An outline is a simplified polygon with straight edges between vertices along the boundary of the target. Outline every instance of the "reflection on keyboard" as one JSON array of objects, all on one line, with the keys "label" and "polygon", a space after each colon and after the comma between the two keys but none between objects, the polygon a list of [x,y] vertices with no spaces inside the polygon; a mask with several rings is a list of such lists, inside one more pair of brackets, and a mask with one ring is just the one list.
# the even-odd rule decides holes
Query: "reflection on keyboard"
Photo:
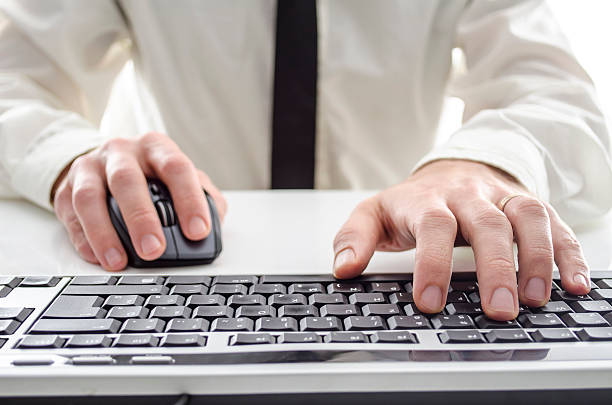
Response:
[{"label": "reflection on keyboard", "polygon": [[[378,348],[388,350],[398,347],[408,350],[471,350],[478,347],[495,350],[501,347],[538,348],[573,342],[612,342],[612,276],[592,278],[592,291],[586,296],[573,296],[563,291],[555,281],[550,302],[541,308],[520,307],[520,314],[516,320],[500,322],[489,319],[483,314],[477,283],[471,273],[451,282],[444,312],[437,314],[422,314],[413,302],[411,275],[371,275],[348,281],[339,281],[328,275],[287,276],[269,275],[258,276],[112,275],[65,277],[0,277],[0,290],[6,293],[0,303],[0,354],[33,353],[50,350],[66,355],[70,364],[112,364],[135,348],[147,348],[131,358],[130,364],[164,364],[163,355],[179,348],[191,348],[193,353],[245,353],[249,350],[308,350],[316,346],[318,350],[361,350],[351,344],[360,344],[367,350]],[[40,299],[42,290],[50,291],[46,301]],[[3,305],[8,298],[12,306]],[[118,355],[104,357],[105,352]],[[92,358],[81,354],[101,356]]]}]

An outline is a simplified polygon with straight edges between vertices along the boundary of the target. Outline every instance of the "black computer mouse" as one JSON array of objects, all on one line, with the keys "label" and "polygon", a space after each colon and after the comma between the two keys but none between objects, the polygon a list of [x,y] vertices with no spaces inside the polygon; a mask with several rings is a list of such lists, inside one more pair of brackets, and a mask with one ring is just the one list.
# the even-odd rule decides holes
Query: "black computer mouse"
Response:
[{"label": "black computer mouse", "polygon": [[144,260],[138,256],[133,246],[126,226],[116,201],[109,192],[107,199],[110,218],[119,236],[128,256],[129,265],[140,268],[145,267],[182,266],[188,265],[207,264],[212,262],[220,253],[222,249],[220,222],[213,198],[204,190],[210,211],[212,228],[208,237],[199,241],[193,241],[185,237],[181,230],[169,191],[163,183],[156,179],[147,179],[149,191],[154,206],[159,216],[166,242],[166,250],[158,259],[151,261]]}]

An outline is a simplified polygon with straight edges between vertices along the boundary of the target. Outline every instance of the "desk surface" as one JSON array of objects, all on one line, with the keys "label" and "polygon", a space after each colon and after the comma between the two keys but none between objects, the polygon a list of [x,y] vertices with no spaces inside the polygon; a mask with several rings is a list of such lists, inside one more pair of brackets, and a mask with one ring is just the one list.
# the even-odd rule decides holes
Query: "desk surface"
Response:
[{"label": "desk surface", "polygon": [[[336,191],[235,191],[226,193],[229,205],[228,215],[223,226],[223,252],[212,265],[143,270],[150,273],[213,274],[302,274],[331,272],[332,256],[332,242],[336,232],[357,203],[374,192]],[[0,234],[0,274],[26,275],[43,274],[51,275],[94,274],[104,272],[101,268],[82,261],[73,248],[62,226],[52,214],[24,201],[14,200],[0,200],[0,216],[3,230]],[[579,227],[575,229],[582,244],[590,267],[594,270],[612,270],[612,213],[600,221]],[[376,253],[366,272],[390,273],[412,271],[414,263],[414,251],[399,253]],[[471,248],[455,248],[454,269],[458,271],[475,269]],[[142,269],[128,269],[127,272],[143,272]]]}]

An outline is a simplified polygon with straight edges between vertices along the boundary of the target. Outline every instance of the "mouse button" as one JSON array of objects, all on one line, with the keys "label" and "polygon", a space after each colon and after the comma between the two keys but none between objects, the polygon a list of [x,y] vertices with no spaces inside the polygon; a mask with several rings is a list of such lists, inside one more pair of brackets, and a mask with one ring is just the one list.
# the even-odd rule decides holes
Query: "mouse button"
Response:
[{"label": "mouse button", "polygon": [[166,249],[163,253],[158,260],[177,260],[177,251],[175,243],[175,238],[172,231],[170,227],[163,227],[162,230],[164,234],[166,241]]},{"label": "mouse button", "polygon": [[177,255],[179,260],[187,260],[210,259],[215,258],[215,238],[212,233],[205,239],[197,241],[193,241],[186,238],[182,233],[178,225],[168,228],[171,229],[174,235],[177,249]]},{"label": "mouse button", "polygon": [[160,220],[162,227],[166,227],[169,226],[169,217],[168,219],[169,214],[167,211],[166,205],[163,200],[159,200],[154,203],[154,205]]}]

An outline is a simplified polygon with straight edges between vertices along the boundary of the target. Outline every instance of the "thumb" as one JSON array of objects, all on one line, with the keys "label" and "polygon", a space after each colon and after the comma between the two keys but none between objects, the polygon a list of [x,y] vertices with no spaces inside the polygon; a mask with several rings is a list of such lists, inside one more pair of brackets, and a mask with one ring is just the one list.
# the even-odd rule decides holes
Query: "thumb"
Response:
[{"label": "thumb", "polygon": [[334,276],[338,278],[351,278],[360,275],[366,267],[370,260],[375,250],[379,240],[383,232],[376,207],[377,200],[373,199],[369,199],[362,202],[356,207],[347,221],[338,232],[334,240]]}]

